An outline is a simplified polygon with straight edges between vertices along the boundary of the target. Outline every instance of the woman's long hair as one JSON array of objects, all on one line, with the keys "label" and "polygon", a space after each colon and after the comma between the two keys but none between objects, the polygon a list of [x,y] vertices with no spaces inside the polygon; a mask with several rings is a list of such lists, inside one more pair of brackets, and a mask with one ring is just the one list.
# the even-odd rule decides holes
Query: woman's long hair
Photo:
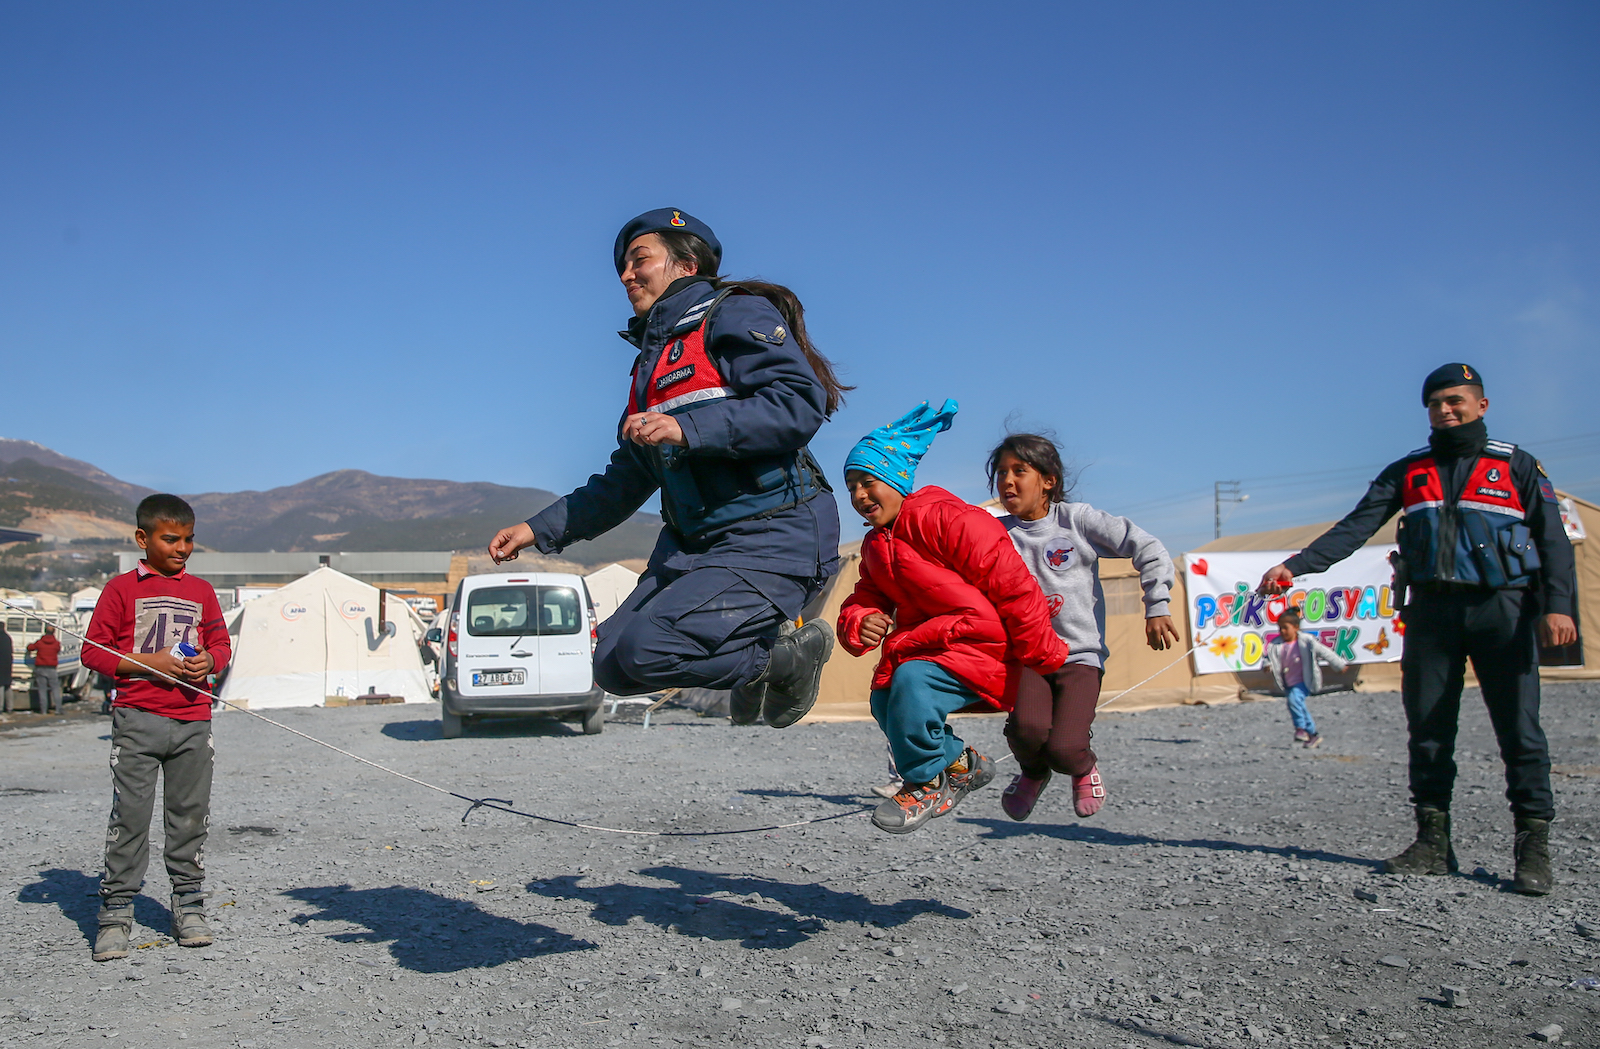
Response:
[{"label": "woman's long hair", "polygon": [[856,388],[840,382],[830,361],[816,350],[806,331],[803,305],[792,290],[779,284],[756,280],[729,280],[717,275],[718,261],[706,242],[693,234],[677,231],[658,232],[670,260],[685,266],[694,265],[698,275],[710,281],[716,289],[734,288],[765,298],[777,309],[825,391],[825,414],[831,417],[843,403],[845,393]]}]

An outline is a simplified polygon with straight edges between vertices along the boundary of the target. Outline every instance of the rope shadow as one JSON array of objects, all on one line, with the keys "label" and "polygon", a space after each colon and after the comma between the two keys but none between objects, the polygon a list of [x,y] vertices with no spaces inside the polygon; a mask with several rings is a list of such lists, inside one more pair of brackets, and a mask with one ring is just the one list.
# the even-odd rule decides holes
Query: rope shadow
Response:
[{"label": "rope shadow", "polygon": [[858,808],[861,804],[862,795],[824,794],[808,791],[801,791],[751,788],[739,790],[736,794],[769,798],[791,798],[814,799],[845,807]]},{"label": "rope shadow", "polygon": [[[92,943],[98,932],[99,892],[100,878],[98,873],[91,875],[78,870],[52,868],[39,872],[37,881],[23,887],[17,897],[19,903],[47,904],[56,906],[62,914],[77,925],[87,941]],[[146,893],[140,893],[134,897],[135,921],[142,926],[165,935],[171,926],[171,914],[168,908]]]},{"label": "rope shadow", "polygon": [[[726,875],[673,866],[640,869],[641,875],[674,883],[673,887],[638,886],[619,883],[603,886],[579,886],[580,875],[567,875],[528,884],[528,892],[552,898],[579,900],[592,905],[591,918],[609,926],[625,926],[636,916],[662,929],[688,937],[739,942],[748,949],[784,949],[807,941],[828,922],[858,922],[892,929],[926,913],[964,920],[973,914],[933,899],[905,899],[889,905],[880,904],[859,893],[834,890],[818,884],[793,884],[750,875]],[[755,893],[788,909],[788,914],[766,910],[746,898]],[[740,898],[709,897],[716,892],[731,892]]]},{"label": "rope shadow", "polygon": [[[494,716],[489,720],[473,722],[467,731],[467,738],[510,738],[563,737],[581,735],[581,728],[552,716],[531,714]],[[405,742],[435,741],[443,739],[440,720],[436,719],[421,719],[386,723],[378,730],[385,736]]]},{"label": "rope shadow", "polygon": [[319,909],[314,913],[298,915],[292,920],[303,927],[313,921],[337,921],[366,926],[367,932],[328,933],[328,939],[343,943],[388,943],[390,954],[402,968],[421,973],[445,973],[498,966],[508,962],[595,948],[594,944],[543,925],[496,916],[470,903],[415,888],[400,886],[359,890],[343,885],[289,889],[283,894]]},{"label": "rope shadow", "polygon": [[1217,839],[1186,839],[1162,838],[1120,832],[1077,824],[1068,825],[1012,822],[983,817],[961,819],[963,823],[979,825],[985,828],[984,837],[1001,840],[1034,835],[1090,844],[1120,846],[1148,845],[1179,848],[1195,848],[1221,852],[1258,852],[1285,857],[1376,868],[1381,861],[1370,858],[1352,856],[1311,848],[1254,844]]}]

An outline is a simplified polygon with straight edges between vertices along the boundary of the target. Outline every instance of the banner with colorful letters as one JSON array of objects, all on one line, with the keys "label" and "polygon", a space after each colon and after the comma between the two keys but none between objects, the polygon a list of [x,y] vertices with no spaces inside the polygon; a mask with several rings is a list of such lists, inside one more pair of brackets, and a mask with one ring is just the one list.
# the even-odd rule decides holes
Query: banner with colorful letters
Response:
[{"label": "banner with colorful letters", "polygon": [[1368,545],[1324,573],[1297,577],[1288,593],[1269,598],[1255,592],[1264,571],[1288,558],[1295,551],[1255,551],[1188,554],[1184,561],[1191,630],[1196,674],[1266,669],[1265,647],[1278,639],[1277,619],[1283,610],[1292,606],[1302,610],[1302,626],[1347,661],[1357,663],[1395,662],[1401,658],[1403,631],[1392,590],[1392,568],[1387,558],[1394,545]]}]

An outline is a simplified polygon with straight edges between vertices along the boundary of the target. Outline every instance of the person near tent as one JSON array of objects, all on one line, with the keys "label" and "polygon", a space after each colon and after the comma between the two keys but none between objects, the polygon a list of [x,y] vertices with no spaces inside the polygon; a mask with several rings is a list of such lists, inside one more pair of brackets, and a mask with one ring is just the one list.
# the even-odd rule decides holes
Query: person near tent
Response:
[{"label": "person near tent", "polygon": [[1046,676],[1024,671],[1004,733],[1020,770],[1001,795],[1002,808],[1013,820],[1026,820],[1054,772],[1072,777],[1075,813],[1083,819],[1095,815],[1107,794],[1090,740],[1107,656],[1105,600],[1098,574],[1099,557],[1129,558],[1141,577],[1147,642],[1153,650],[1165,651],[1181,639],[1168,609],[1175,574],[1173,564],[1163,544],[1129,520],[1068,499],[1069,489],[1058,446],[1044,435],[1010,434],[992,450],[987,466],[989,484],[1009,514],[1000,520],[1046,598],[1055,634],[1071,649],[1066,664]]},{"label": "person near tent", "polygon": [[4,623],[0,623],[0,713],[10,713],[12,709],[12,691],[14,651],[13,643]]},{"label": "person near tent", "polygon": [[621,334],[637,352],[616,447],[605,470],[525,522],[501,530],[488,545],[496,564],[531,546],[549,555],[623,523],[659,490],[664,524],[645,573],[629,596],[599,628],[594,663],[596,683],[614,695],[637,695],[674,687],[730,689],[733,722],[785,727],[799,720],[815,702],[833,633],[821,623],[787,630],[838,568],[839,520],[826,478],[807,447],[848,389],[810,342],[799,297],[781,285],[719,277],[723,249],[709,226],[679,209],[659,209],[629,220],[615,239],[614,263],[635,315]]},{"label": "person near tent", "polygon": [[937,411],[925,403],[890,424],[875,429],[854,446],[846,459],[845,478],[854,508],[872,528],[861,546],[860,579],[840,610],[837,626],[840,643],[855,656],[883,647],[871,684],[870,707],[887,740],[903,785],[873,811],[872,823],[888,833],[907,834],[954,810],[966,795],[988,783],[994,777],[994,763],[964,743],[947,724],[949,715],[964,709],[1009,710],[1023,667],[1048,675],[1065,664],[1070,651],[1052,630],[1045,597],[998,520],[936,485],[914,490],[914,471],[936,435],[950,427],[959,405],[948,399]]},{"label": "person near tent", "polygon": [[81,660],[93,671],[116,676],[110,760],[114,792],[105,848],[95,962],[128,957],[135,897],[143,883],[149,856],[149,828],[160,774],[164,814],[166,870],[171,881],[171,933],[181,947],[201,947],[213,943],[204,913],[204,869],[202,855],[208,832],[214,760],[211,701],[200,692],[210,674],[223,670],[231,655],[231,643],[213,587],[187,572],[186,563],[194,548],[195,514],[188,503],[174,494],[156,494],[143,499],[136,510],[135,540],[145,555],[133,570],[110,579],[92,615]]},{"label": "person near tent", "polygon": [[45,623],[41,637],[26,646],[26,653],[33,658],[33,685],[39,696],[40,713],[51,714],[53,709],[56,715],[64,714],[62,689],[59,674],[60,639],[55,636],[55,626]]},{"label": "person near tent", "polygon": [[1471,660],[1500,747],[1514,822],[1515,892],[1546,895],[1553,885],[1548,835],[1554,812],[1548,745],[1539,721],[1538,646],[1559,647],[1577,641],[1575,556],[1560,519],[1554,487],[1540,464],[1524,449],[1489,437],[1484,419],[1489,403],[1480,371],[1460,362],[1436,368],[1424,381],[1421,398],[1432,426],[1428,444],[1385,467],[1352,512],[1302,551],[1263,573],[1261,590],[1282,593],[1298,575],[1321,572],[1360,548],[1394,513],[1400,513],[1395,589],[1403,605],[1402,693],[1409,734],[1409,774],[1417,831],[1414,843],[1382,865],[1387,873],[1440,874],[1456,871],[1449,814],[1456,769],[1453,757],[1466,659]]},{"label": "person near tent", "polygon": [[1320,747],[1323,739],[1307,706],[1308,698],[1322,689],[1320,663],[1325,662],[1336,669],[1344,670],[1348,662],[1318,639],[1314,633],[1302,630],[1302,614],[1297,608],[1287,608],[1277,619],[1278,635],[1269,639],[1266,648],[1267,663],[1277,688],[1284,694],[1294,733],[1293,739],[1307,749]]}]

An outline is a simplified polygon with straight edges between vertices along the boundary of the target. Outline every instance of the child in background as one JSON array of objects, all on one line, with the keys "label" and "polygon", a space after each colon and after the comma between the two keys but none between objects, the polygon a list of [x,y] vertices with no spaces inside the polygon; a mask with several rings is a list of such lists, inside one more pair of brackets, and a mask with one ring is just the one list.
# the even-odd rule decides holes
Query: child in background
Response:
[{"label": "child in background", "polygon": [[1308,749],[1319,747],[1323,740],[1305,703],[1309,695],[1320,691],[1322,683],[1319,659],[1342,671],[1348,663],[1311,634],[1300,630],[1301,614],[1297,609],[1291,608],[1280,614],[1277,623],[1279,634],[1267,647],[1268,662],[1277,687],[1285,693],[1290,716],[1295,728],[1294,739]]},{"label": "child in background", "polygon": [[212,585],[186,574],[186,562],[194,547],[194,511],[181,497],[163,494],[149,496],[138,505],[135,540],[146,554],[134,570],[109,580],[93,614],[81,659],[91,670],[116,676],[112,718],[111,767],[114,793],[106,846],[94,961],[127,958],[133,919],[133,898],[142,885],[148,862],[149,832],[159,772],[162,779],[166,867],[172,886],[171,933],[180,946],[199,947],[213,943],[204,914],[202,853],[209,823],[214,751],[211,735],[211,701],[193,688],[176,685],[158,672],[198,687],[227,664],[232,649]]},{"label": "child in background", "polygon": [[1069,651],[1051,630],[1044,598],[1000,524],[990,514],[935,486],[913,490],[914,470],[936,435],[950,426],[958,405],[948,400],[937,412],[925,403],[888,426],[873,431],[853,448],[846,461],[846,481],[853,506],[872,528],[862,545],[859,582],[841,609],[836,630],[841,643],[855,656],[882,645],[883,653],[872,679],[871,710],[885,734],[903,784],[872,814],[874,824],[888,833],[908,833],[954,810],[964,796],[993,779],[993,763],[963,743],[946,722],[949,715],[966,708],[1007,710],[1023,665],[1045,674],[1063,665]]},{"label": "child in background", "polygon": [[1009,514],[1000,521],[1046,596],[1054,632],[1072,651],[1065,666],[1043,676],[1024,673],[1005,732],[1021,771],[1002,794],[1002,807],[1013,820],[1026,820],[1054,771],[1073,777],[1075,811],[1080,818],[1095,815],[1107,795],[1090,740],[1108,650],[1105,638],[1105,601],[1097,570],[1098,557],[1130,558],[1140,574],[1148,645],[1159,652],[1180,640],[1167,608],[1175,569],[1162,543],[1127,520],[1078,502],[1066,502],[1065,472],[1055,442],[1036,434],[1014,434],[1004,440],[992,451],[988,467],[989,482]]}]

